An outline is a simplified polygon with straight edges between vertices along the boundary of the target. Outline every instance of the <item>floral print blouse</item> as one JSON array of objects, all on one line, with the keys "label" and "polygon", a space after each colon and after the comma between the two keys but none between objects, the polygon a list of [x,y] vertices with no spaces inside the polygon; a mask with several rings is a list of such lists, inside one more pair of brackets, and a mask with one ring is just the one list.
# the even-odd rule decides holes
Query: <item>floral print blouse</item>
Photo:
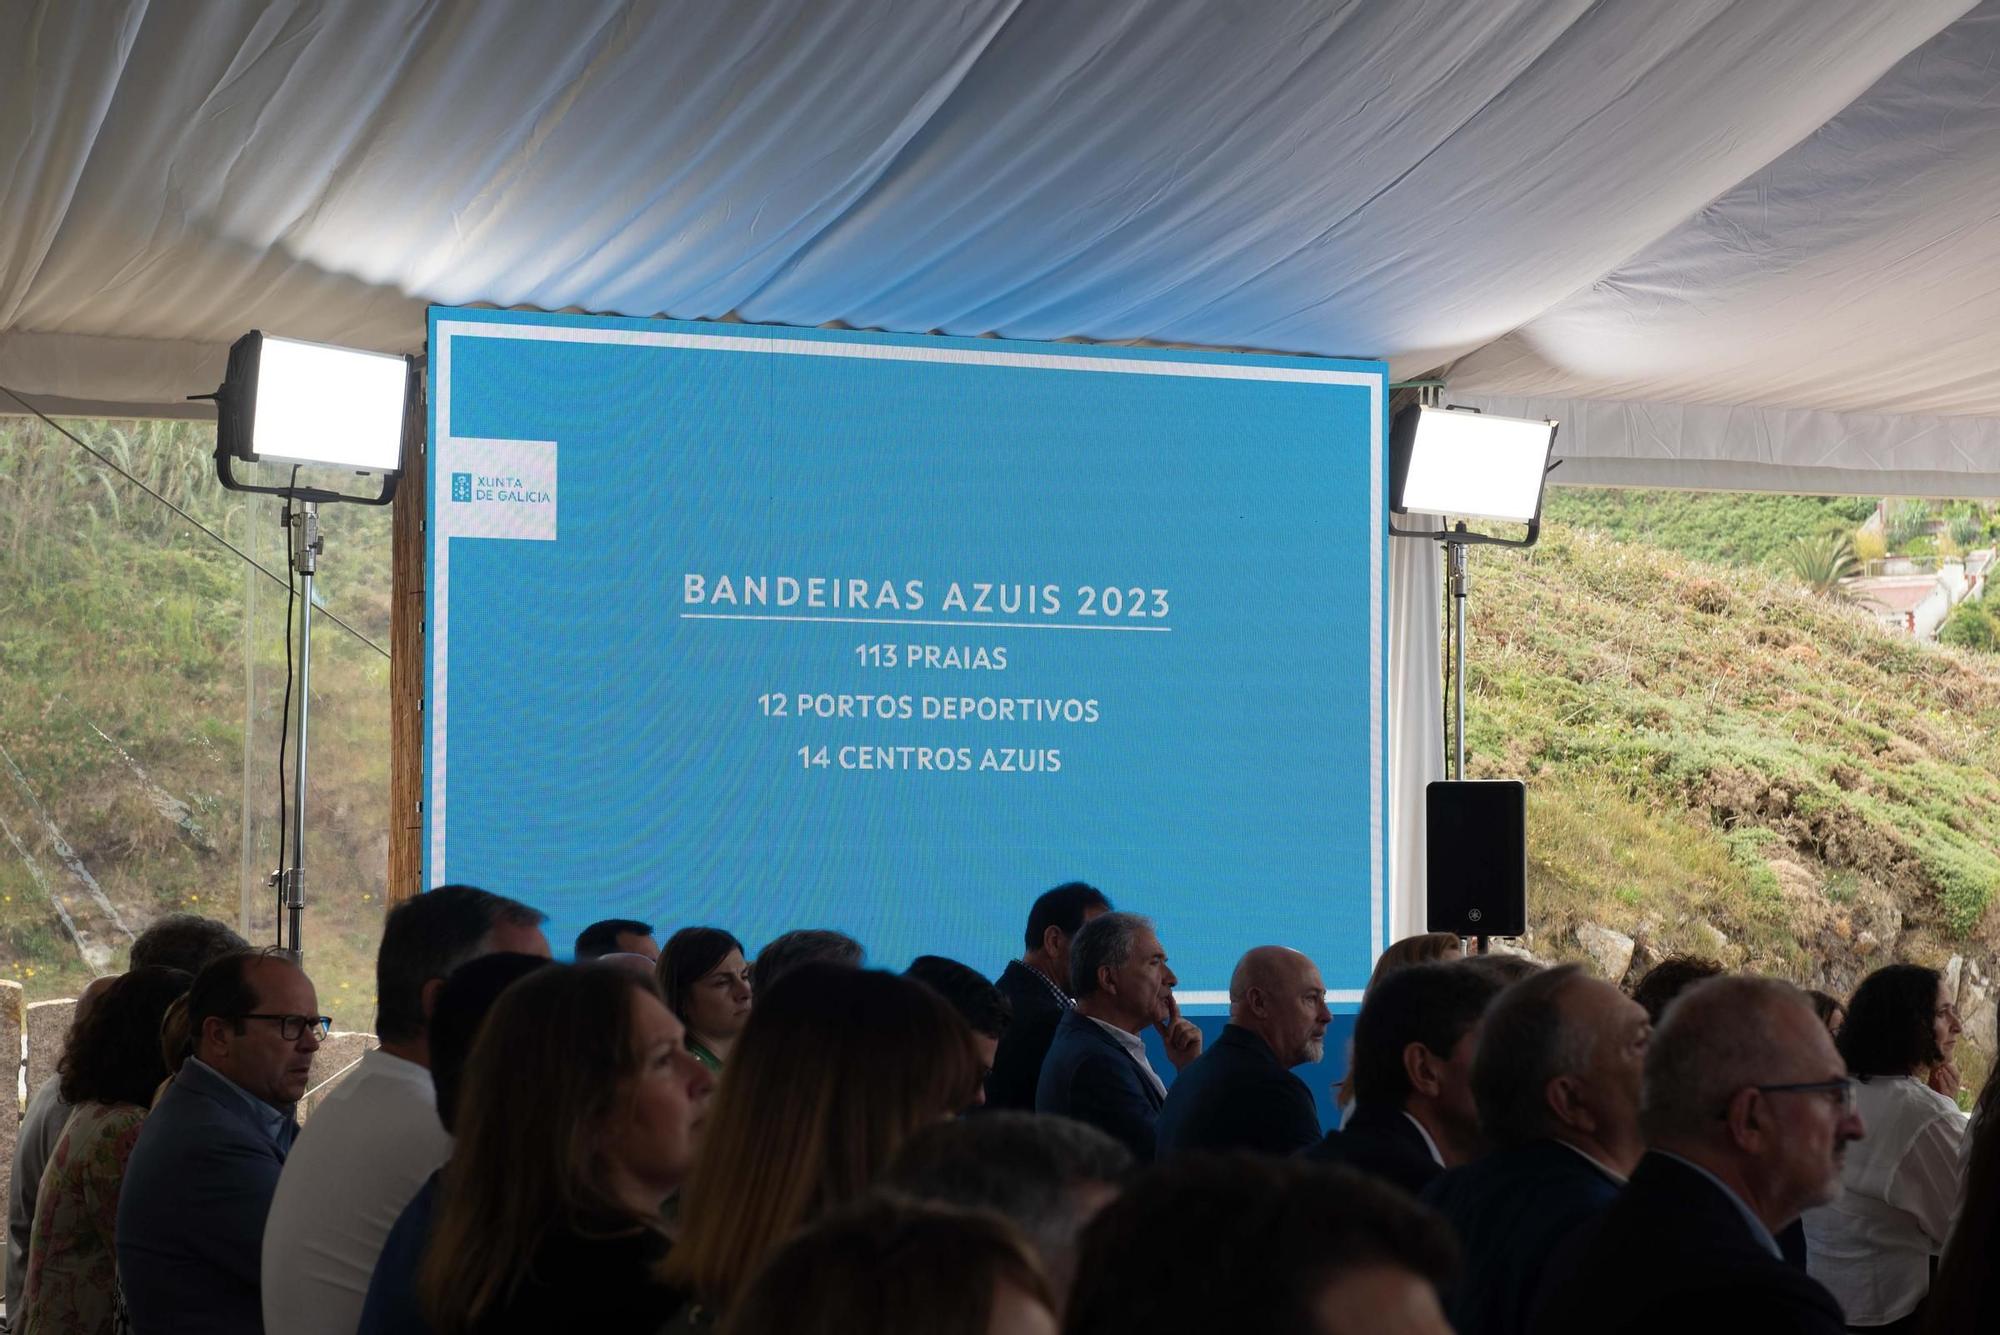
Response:
[{"label": "floral print blouse", "polygon": [[19,1335],[113,1335],[116,1310],[114,1232],[120,1186],[147,1110],[137,1105],[93,1103],[78,1106],[53,1149],[37,1198],[20,1314],[12,1329]]}]

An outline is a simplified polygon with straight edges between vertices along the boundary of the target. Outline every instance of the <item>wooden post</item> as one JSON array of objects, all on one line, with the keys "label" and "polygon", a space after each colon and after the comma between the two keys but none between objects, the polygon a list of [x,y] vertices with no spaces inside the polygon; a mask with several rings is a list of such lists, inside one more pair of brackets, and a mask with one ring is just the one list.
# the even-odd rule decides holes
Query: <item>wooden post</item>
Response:
[{"label": "wooden post", "polygon": [[421,373],[404,424],[401,478],[393,505],[392,556],[390,829],[387,884],[390,906],[415,896],[421,889],[423,715],[426,599],[425,531],[427,479],[425,374]]}]

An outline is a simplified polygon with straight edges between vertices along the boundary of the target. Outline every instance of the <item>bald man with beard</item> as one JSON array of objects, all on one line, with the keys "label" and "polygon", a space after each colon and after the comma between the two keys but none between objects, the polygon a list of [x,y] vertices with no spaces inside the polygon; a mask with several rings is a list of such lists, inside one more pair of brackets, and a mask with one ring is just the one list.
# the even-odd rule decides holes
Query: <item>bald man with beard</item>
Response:
[{"label": "bald man with beard", "polygon": [[1323,1133],[1310,1089],[1288,1068],[1321,1060],[1329,1015],[1321,972],[1307,956],[1281,946],[1262,946],[1245,953],[1230,981],[1230,1021],[1212,1046],[1175,1079],[1156,1124],[1159,1157],[1186,1150],[1220,1152],[1240,1149],[1287,1156],[1318,1142]]}]

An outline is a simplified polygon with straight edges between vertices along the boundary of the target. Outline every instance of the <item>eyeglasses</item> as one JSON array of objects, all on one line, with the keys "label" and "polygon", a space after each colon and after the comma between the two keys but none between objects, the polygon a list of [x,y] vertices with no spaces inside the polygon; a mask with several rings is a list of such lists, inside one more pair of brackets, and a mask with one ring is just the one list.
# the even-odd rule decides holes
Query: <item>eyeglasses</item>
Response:
[{"label": "eyeglasses", "polygon": [[1856,1106],[1859,1082],[1850,1076],[1827,1081],[1756,1085],[1751,1087],[1762,1093],[1819,1093],[1828,1095],[1843,1113],[1852,1112]]},{"label": "eyeglasses", "polygon": [[236,1018],[267,1020],[277,1023],[282,1040],[289,1042],[299,1041],[309,1027],[317,1039],[325,1039],[330,1032],[332,1018],[324,1015],[312,1016],[294,1014],[282,1015],[276,1014],[246,1013]]}]

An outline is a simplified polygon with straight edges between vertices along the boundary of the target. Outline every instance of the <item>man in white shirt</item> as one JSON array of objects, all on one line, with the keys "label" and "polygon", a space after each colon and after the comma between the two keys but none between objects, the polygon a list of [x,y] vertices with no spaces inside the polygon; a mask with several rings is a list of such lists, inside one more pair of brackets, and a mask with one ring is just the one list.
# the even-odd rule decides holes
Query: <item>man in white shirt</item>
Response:
[{"label": "man in white shirt", "polygon": [[451,1139],[438,1121],[429,1067],[428,1019],[443,979],[471,958],[502,951],[550,957],[551,951],[541,927],[546,915],[523,904],[469,887],[447,885],[400,905],[387,916],[377,962],[379,1049],[369,1052],[317,1109],[284,1165],[265,1228],[262,1255],[264,1329],[278,1335],[353,1335],[380,1249],[402,1209],[451,1152]]}]

